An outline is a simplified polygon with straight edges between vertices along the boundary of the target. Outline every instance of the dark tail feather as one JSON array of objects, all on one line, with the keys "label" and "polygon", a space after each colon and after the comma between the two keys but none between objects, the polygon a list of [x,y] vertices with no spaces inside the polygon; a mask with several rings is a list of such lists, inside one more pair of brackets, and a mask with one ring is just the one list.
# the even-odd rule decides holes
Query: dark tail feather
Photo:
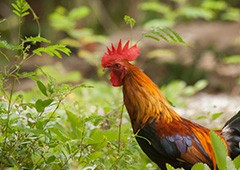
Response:
[{"label": "dark tail feather", "polygon": [[227,141],[230,153],[230,157],[233,159],[239,155],[240,155],[240,110],[238,113],[229,120],[227,121],[222,130],[223,134],[223,136],[225,139]]}]

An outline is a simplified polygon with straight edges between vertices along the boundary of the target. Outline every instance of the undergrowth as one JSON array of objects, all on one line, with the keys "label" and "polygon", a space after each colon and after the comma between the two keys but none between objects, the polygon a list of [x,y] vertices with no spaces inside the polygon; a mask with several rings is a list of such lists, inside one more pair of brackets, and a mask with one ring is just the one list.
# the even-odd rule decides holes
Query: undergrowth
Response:
[{"label": "undergrowth", "polygon": [[[36,70],[31,72],[22,72],[21,68],[24,63],[34,57],[44,57],[45,53],[51,56],[60,58],[70,55],[70,51],[65,45],[59,44],[52,44],[50,40],[41,36],[40,25],[37,16],[29,5],[25,0],[16,0],[12,5],[14,14],[18,17],[19,24],[18,31],[18,42],[15,44],[0,38],[0,54],[9,63],[1,69],[0,82],[0,169],[157,169],[157,166],[149,160],[145,154],[141,151],[135,140],[126,110],[122,106],[121,90],[117,88],[110,88],[110,85],[101,82],[87,81],[79,85],[72,85],[67,82],[80,82],[81,75],[77,72],[73,72],[67,73],[61,72],[63,68],[57,64],[53,66],[36,67]],[[162,39],[184,43],[180,36],[170,28],[162,29],[159,28],[158,32],[154,30],[148,34],[143,34],[144,37],[158,40]],[[22,37],[21,30],[25,19],[23,18],[31,14],[38,26],[38,36]],[[215,152],[218,158],[219,170],[228,167],[239,169],[239,157],[233,161],[228,158],[225,152]],[[36,85],[30,91],[17,91],[16,87],[22,79],[27,79]],[[204,87],[204,83],[200,88],[197,84],[193,86],[180,88],[178,94],[192,94]],[[216,135],[212,132],[211,136],[214,144],[214,148],[220,148],[224,151],[224,146]],[[207,169],[206,165],[200,163],[194,166],[195,169]],[[124,17],[132,27],[134,26],[132,17]],[[167,93],[167,86],[162,89]],[[173,169],[169,164],[167,169]],[[35,44],[42,44],[37,48]],[[175,82],[174,88],[179,84]]]}]

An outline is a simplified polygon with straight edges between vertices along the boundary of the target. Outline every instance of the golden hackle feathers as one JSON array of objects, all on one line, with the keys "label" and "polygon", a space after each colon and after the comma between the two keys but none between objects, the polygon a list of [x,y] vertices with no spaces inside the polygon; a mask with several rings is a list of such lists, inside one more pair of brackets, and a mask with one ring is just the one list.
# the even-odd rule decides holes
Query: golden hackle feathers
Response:
[{"label": "golden hackle feathers", "polygon": [[[170,122],[174,119],[180,119],[180,117],[172,108],[166,99],[162,94],[159,89],[140,69],[133,65],[129,63],[127,65],[128,69],[128,73],[124,79],[123,94],[124,92],[124,102],[127,108],[130,115],[130,117],[135,118],[136,122],[140,122],[144,124],[150,119],[148,118],[155,119],[163,119],[161,120],[168,123]],[[137,108],[138,112],[136,114],[135,111]]]}]

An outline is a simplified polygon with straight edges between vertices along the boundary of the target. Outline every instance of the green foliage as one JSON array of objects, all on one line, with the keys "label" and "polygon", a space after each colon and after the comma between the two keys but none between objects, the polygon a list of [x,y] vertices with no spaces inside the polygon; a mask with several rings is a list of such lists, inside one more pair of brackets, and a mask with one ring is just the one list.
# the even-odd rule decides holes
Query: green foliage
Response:
[{"label": "green foliage", "polygon": [[224,112],[220,112],[214,113],[208,112],[206,116],[204,116],[202,115],[197,117],[197,119],[206,119],[207,118],[211,120],[212,121],[213,121],[219,118],[223,113]]},{"label": "green foliage", "polygon": [[[63,30],[67,32],[73,30],[76,26],[77,23],[75,22],[81,19],[86,17],[90,13],[90,9],[86,6],[83,6],[77,7],[73,9],[69,12],[63,7],[59,6],[60,7],[57,7],[55,12],[50,15],[51,25],[57,30]],[[62,22],[59,22],[60,21]]]},{"label": "green foliage", "polygon": [[125,15],[124,18],[125,23],[129,25],[130,25],[131,29],[133,28],[136,22],[136,20],[135,19],[130,17],[131,16]]},{"label": "green foliage", "polygon": [[[105,36],[95,34],[93,28],[87,27],[83,27],[79,26],[79,22],[82,22],[83,19],[88,19],[86,18],[90,13],[91,11],[89,7],[85,6],[81,6],[74,8],[68,12],[66,8],[60,6],[55,9],[55,10],[49,17],[50,25],[57,31],[55,32],[59,34],[63,32],[67,35],[67,37],[60,40],[61,44],[64,44],[73,48],[76,48],[78,56],[84,59],[91,65],[95,66],[99,66],[99,63],[97,59],[96,61],[96,56],[97,56],[101,55],[96,51],[92,50],[92,48],[88,49],[87,47],[93,47],[93,50],[97,44],[102,43],[106,44],[106,40]],[[100,74],[100,69],[99,72]]]},{"label": "green foliage", "polygon": [[29,14],[29,13],[28,11],[30,7],[28,3],[24,0],[16,0],[16,2],[14,3],[12,3],[12,7],[14,8],[13,10],[13,14],[14,12],[17,16],[22,17],[23,17]]},{"label": "green foliage", "polygon": [[[208,84],[206,80],[201,80],[197,81],[194,85],[190,86],[186,86],[188,85],[183,81],[177,80],[166,85],[161,87],[161,90],[170,102],[173,103],[177,105],[186,105],[186,103],[183,103],[181,102],[185,100],[180,100],[180,97],[183,96],[190,96],[195,94],[200,91],[204,89],[207,85]],[[174,89],[174,93],[172,93],[172,89]]]},{"label": "green foliage", "polygon": [[70,55],[70,51],[67,47],[66,49],[66,45],[58,44],[54,45],[49,45],[46,47],[41,47],[34,50],[33,53],[37,55],[42,56],[42,52],[43,54],[44,52],[51,56],[57,56],[58,58],[62,58],[62,56],[59,52],[59,51],[64,53],[68,55]]},{"label": "green foliage", "polygon": [[164,28],[157,27],[153,29],[152,29],[149,35],[149,33],[143,33],[143,37],[150,38],[157,41],[160,41],[160,39],[164,40],[169,43],[173,42],[174,43],[180,43],[185,44],[185,42],[179,34],[172,29],[168,27]]}]

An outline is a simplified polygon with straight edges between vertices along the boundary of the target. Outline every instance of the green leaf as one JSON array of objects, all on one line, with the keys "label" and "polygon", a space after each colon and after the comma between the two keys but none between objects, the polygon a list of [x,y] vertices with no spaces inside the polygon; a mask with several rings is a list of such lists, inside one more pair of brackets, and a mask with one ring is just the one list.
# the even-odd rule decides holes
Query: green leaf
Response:
[{"label": "green leaf", "polygon": [[65,54],[69,56],[71,52],[69,48],[68,49],[65,45],[59,44],[55,44],[57,45],[50,45],[46,47],[41,47],[34,50],[33,49],[33,53],[38,54],[36,55],[42,56],[42,53],[46,53],[51,56],[57,56],[58,58],[62,58],[62,56],[59,52],[59,51],[64,53]]},{"label": "green leaf", "polygon": [[54,162],[56,158],[55,155],[50,155],[52,156],[48,157],[47,162],[48,164],[53,162],[53,160]]},{"label": "green leaf", "polygon": [[69,134],[66,133],[66,129],[60,124],[59,123],[55,123],[53,128],[49,128],[50,131],[57,136],[58,140],[65,142],[69,140]]},{"label": "green leaf", "polygon": [[74,20],[78,20],[84,18],[88,15],[89,15],[90,11],[90,9],[86,6],[81,6],[76,8],[75,8],[70,11],[68,15],[70,19]]},{"label": "green leaf", "polygon": [[44,100],[38,99],[35,103],[35,107],[38,112],[43,112],[47,106],[49,106],[53,101],[53,99],[48,99]]},{"label": "green leaf", "polygon": [[23,48],[20,46],[13,45],[8,43],[8,42],[4,40],[0,40],[0,47],[3,48],[10,50],[18,50]]},{"label": "green leaf", "polygon": [[178,41],[179,42],[185,44],[185,42],[179,34],[172,29],[168,27],[166,28],[175,36]]},{"label": "green leaf", "polygon": [[197,163],[190,169],[193,170],[210,170],[210,168],[205,164],[201,163]]},{"label": "green leaf", "polygon": [[226,170],[237,170],[234,164],[234,163],[228,155],[226,158]]},{"label": "green leaf", "polygon": [[24,0],[16,0],[16,2],[11,4],[14,9],[13,10],[13,14],[14,12],[17,16],[22,17],[23,17],[29,14],[28,10],[29,10],[30,7],[28,3]]},{"label": "green leaf", "polygon": [[159,31],[165,33],[163,34],[167,34],[165,35],[173,41],[173,42],[177,42],[177,41],[174,36],[169,33],[167,29],[168,28],[158,28]]},{"label": "green leaf", "polygon": [[195,89],[198,91],[199,91],[205,88],[206,86],[207,88],[208,82],[209,81],[202,79],[204,80],[198,80],[194,85]]},{"label": "green leaf", "polygon": [[156,28],[152,30],[151,33],[152,33],[159,36],[161,38],[167,42],[171,42],[166,38],[168,37],[166,37],[160,33],[159,28]]},{"label": "green leaf", "polygon": [[229,56],[225,58],[224,57],[224,62],[228,64],[233,63],[240,63],[240,55],[232,55],[234,56]]},{"label": "green leaf", "polygon": [[158,41],[160,41],[160,39],[158,37],[151,35],[147,33],[143,33],[142,36],[148,38]]},{"label": "green leaf", "polygon": [[235,166],[238,170],[240,167],[240,155],[237,157],[236,157],[233,161],[235,165]]},{"label": "green leaf", "polygon": [[42,43],[40,42],[47,43],[52,43],[50,41],[45,38],[38,36],[34,37],[30,36],[31,37],[26,37],[24,41],[23,40],[24,43],[29,42],[33,43],[31,44],[36,44],[37,42]]},{"label": "green leaf", "polygon": [[214,113],[212,116],[212,120],[215,120],[223,114],[223,112],[217,112],[219,113]]},{"label": "green leaf", "polygon": [[37,84],[40,91],[46,96],[49,96],[47,94],[47,90],[45,86],[41,81],[37,81]]},{"label": "green leaf", "polygon": [[167,170],[175,170],[175,168],[169,164],[167,162],[166,166]]},{"label": "green leaf", "polygon": [[131,28],[133,28],[133,26],[134,26],[136,22],[135,19],[130,17],[131,16],[125,15],[124,18],[125,23],[129,25],[130,25]]},{"label": "green leaf", "polygon": [[216,158],[217,165],[219,169],[220,170],[225,170],[226,168],[226,158],[228,154],[228,153],[227,149],[222,140],[219,136],[218,134],[213,131],[210,132],[210,136],[212,143],[212,145],[214,150],[214,154]]}]

